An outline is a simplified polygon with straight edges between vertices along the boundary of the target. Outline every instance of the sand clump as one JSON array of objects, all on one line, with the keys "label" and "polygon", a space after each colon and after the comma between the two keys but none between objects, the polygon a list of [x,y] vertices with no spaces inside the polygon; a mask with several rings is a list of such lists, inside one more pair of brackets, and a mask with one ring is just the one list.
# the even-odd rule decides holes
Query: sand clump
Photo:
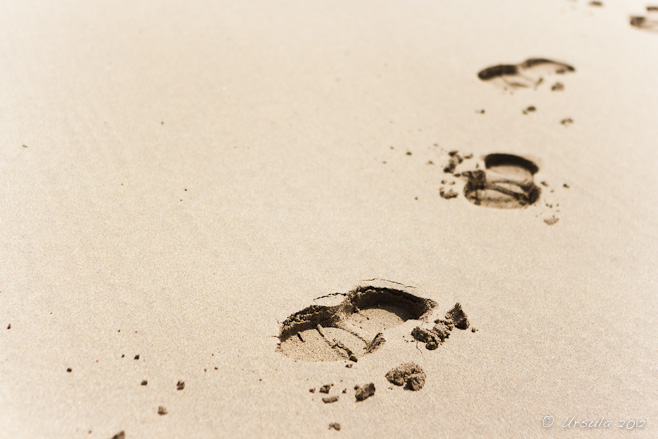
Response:
[{"label": "sand clump", "polygon": [[368,398],[375,394],[375,386],[372,382],[363,386],[355,386],[355,393],[356,401],[363,401]]},{"label": "sand clump", "polygon": [[431,330],[425,329],[418,326],[413,329],[411,334],[416,340],[426,344],[426,349],[431,350],[437,349],[439,344],[443,342],[439,335],[435,333]]},{"label": "sand clump", "polygon": [[454,172],[458,165],[462,163],[464,159],[465,158],[461,156],[458,151],[451,151],[448,153],[450,157],[448,162],[444,168],[444,172],[452,174]]},{"label": "sand clump", "polygon": [[319,390],[320,393],[328,394],[330,390],[333,386],[333,384],[326,384],[322,386],[321,387]]},{"label": "sand clump", "polygon": [[544,221],[548,226],[556,224],[559,220],[560,219],[552,215],[552,217],[544,219]]},{"label": "sand clump", "polygon": [[398,386],[405,386],[404,388],[409,390],[416,391],[420,390],[424,386],[426,379],[426,374],[420,366],[414,363],[407,363],[396,367],[388,372],[385,377],[391,383]]},{"label": "sand clump", "polygon": [[564,88],[564,84],[559,81],[552,85],[551,90],[552,91],[563,91],[565,87]]},{"label": "sand clump", "polygon": [[440,196],[445,199],[449,199],[456,198],[458,195],[457,191],[456,193],[452,188],[449,188],[447,191],[443,188],[441,188],[440,191]]},{"label": "sand clump", "polygon": [[339,400],[339,396],[334,395],[334,396],[323,397],[322,400],[325,404],[337,402]]},{"label": "sand clump", "polygon": [[446,319],[451,322],[459,329],[466,330],[470,325],[468,319],[460,304],[461,303],[456,303],[454,307],[446,313]]},{"label": "sand clump", "polygon": [[658,32],[658,6],[646,6],[646,11],[648,13],[644,16],[630,16],[630,25],[636,28],[651,32]]},{"label": "sand clump", "polygon": [[456,327],[463,330],[467,329],[470,325],[468,318],[462,308],[460,303],[456,303],[453,308],[446,313],[445,319],[437,319],[433,328],[429,329],[418,326],[413,329],[411,333],[412,337],[418,341],[426,344],[426,349],[430,350],[434,350],[448,338],[452,330]]},{"label": "sand clump", "polygon": [[435,323],[436,323],[432,330],[440,339],[442,342],[449,337],[450,333],[454,328],[454,324],[450,321],[440,320],[436,320]]}]

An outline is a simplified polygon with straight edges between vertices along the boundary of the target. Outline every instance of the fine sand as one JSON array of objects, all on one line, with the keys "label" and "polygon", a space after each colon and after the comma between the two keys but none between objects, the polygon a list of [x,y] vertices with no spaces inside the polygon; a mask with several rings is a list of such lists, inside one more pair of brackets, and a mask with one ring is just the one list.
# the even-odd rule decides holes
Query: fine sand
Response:
[{"label": "fine sand", "polygon": [[658,8],[644,1],[527,0],[417,1],[110,1],[1,1],[0,36],[0,438],[431,438],[658,437],[658,85]]}]

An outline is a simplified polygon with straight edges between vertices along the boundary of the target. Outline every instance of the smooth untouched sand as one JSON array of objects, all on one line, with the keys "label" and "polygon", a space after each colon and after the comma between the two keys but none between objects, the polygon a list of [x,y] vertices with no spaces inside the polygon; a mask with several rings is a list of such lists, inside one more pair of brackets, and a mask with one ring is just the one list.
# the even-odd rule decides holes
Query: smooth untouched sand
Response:
[{"label": "smooth untouched sand", "polygon": [[[647,16],[644,1],[611,2],[597,8],[582,0],[366,1],[193,2],[173,1],[52,2],[2,1],[0,25],[0,433],[7,438],[109,438],[123,430],[126,438],[305,437],[658,437],[658,307],[656,273],[658,258],[658,135],[658,33],[630,25],[629,16]],[[386,343],[347,369],[344,361],[300,361],[276,351],[281,322],[325,293],[346,292],[375,276],[415,286],[414,294],[436,301],[439,316],[460,301],[477,333],[455,330],[437,350],[427,351],[409,335],[418,322],[411,320],[386,330]],[[539,167],[533,182],[545,182],[538,202],[524,209],[498,209],[474,205],[462,196],[463,180],[442,172],[450,150],[474,154],[464,171],[492,152],[526,156]],[[481,69],[539,57],[568,63],[576,72],[549,76],[537,88],[508,91],[477,78]],[[387,383],[386,372],[406,362],[419,364],[427,375],[424,387],[415,393]],[[571,418],[612,421],[608,430],[560,427]],[[330,383],[339,400],[328,405],[308,389]],[[438,195],[444,178],[455,182],[457,198],[443,199]],[[354,387],[373,383],[377,393],[356,403]],[[630,433],[617,428],[620,420],[645,420],[644,428]],[[556,419],[552,428],[541,427],[548,414]],[[550,90],[557,80],[565,89]]]}]

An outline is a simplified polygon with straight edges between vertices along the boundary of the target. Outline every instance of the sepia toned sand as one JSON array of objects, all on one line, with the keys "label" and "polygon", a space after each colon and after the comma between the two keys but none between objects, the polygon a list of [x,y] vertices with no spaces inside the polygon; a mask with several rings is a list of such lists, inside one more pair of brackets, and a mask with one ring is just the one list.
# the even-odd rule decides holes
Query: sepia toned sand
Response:
[{"label": "sepia toned sand", "polygon": [[[379,438],[390,437],[658,437],[658,283],[658,172],[658,36],[649,2],[632,0],[593,6],[584,0],[488,1],[173,1],[51,2],[30,0],[0,4],[0,433],[1,438],[110,438],[123,431],[126,438],[307,437]],[[378,303],[356,319],[369,337],[380,329],[366,327],[372,314],[385,314],[384,344],[355,362],[331,355],[287,356],[279,345],[283,322],[324,295],[347,293],[381,278],[437,305],[425,321],[385,313]],[[412,329],[440,320],[459,301],[475,331],[456,329],[431,352],[411,336]],[[573,66],[574,72],[520,68],[526,88],[480,80],[478,72],[496,65],[519,65],[537,57]],[[413,362],[424,370],[424,386],[415,392],[393,385],[384,377],[391,369]],[[484,169],[488,154],[510,154],[532,161],[538,172],[505,164],[496,170]],[[519,207],[517,197],[532,183],[542,191],[536,203]],[[611,421],[610,428],[561,427],[569,419]],[[354,386],[364,389],[372,382],[376,393],[357,402]],[[452,172],[443,172],[454,150],[464,159]],[[499,188],[473,182],[481,169]],[[630,419],[637,428],[631,433],[617,427]],[[332,383],[329,394],[308,391]],[[555,419],[550,429],[541,426],[548,415]]]}]

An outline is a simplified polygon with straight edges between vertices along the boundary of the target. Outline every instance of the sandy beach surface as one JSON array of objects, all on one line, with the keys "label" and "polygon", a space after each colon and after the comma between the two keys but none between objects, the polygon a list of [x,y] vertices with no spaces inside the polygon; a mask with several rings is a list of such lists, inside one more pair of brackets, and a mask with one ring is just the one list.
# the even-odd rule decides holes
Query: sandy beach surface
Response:
[{"label": "sandy beach surface", "polygon": [[[150,438],[261,437],[265,438],[658,437],[658,195],[658,13],[645,1],[591,3],[583,0],[361,1],[31,1],[0,1],[0,438]],[[458,302],[471,323],[467,330],[452,328],[434,350],[411,334],[417,326],[435,338],[434,326]],[[423,369],[424,387],[413,391],[387,381],[387,372],[409,362]],[[370,382],[376,393],[357,402]],[[372,336],[381,332],[385,342],[370,346]]]}]

